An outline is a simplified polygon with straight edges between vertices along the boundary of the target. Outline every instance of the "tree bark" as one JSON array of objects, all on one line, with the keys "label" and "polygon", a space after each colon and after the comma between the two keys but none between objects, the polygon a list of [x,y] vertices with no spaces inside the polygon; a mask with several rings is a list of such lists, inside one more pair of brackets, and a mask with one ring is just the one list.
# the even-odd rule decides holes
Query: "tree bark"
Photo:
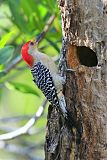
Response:
[{"label": "tree bark", "polygon": [[[78,0],[80,1],[72,0],[58,0],[58,4],[60,9],[62,21],[62,27],[63,37],[60,62],[60,67],[62,75],[66,75],[66,83],[64,86],[64,92],[66,100],[67,106],[73,117],[80,131],[80,136],[75,126],[71,130],[64,124],[59,112],[55,108],[51,106],[49,107],[47,129],[46,139],[45,146],[45,160],[72,160],[76,159],[85,160],[107,160],[107,1],[105,0],[99,1],[101,0]],[[65,70],[67,66],[68,70]],[[98,60],[98,66],[97,63],[97,58]]]}]

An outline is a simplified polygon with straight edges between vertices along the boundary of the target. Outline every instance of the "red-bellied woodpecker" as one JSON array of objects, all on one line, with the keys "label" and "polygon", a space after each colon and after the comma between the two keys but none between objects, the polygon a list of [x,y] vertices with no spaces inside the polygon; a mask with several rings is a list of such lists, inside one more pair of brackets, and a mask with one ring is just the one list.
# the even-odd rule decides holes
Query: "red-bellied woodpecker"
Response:
[{"label": "red-bellied woodpecker", "polygon": [[22,51],[21,49],[22,55],[22,56],[25,61],[29,66],[31,70],[31,72],[33,76],[35,84],[38,86],[51,104],[57,108],[61,113],[65,119],[66,122],[69,123],[69,126],[74,126],[72,117],[68,110],[67,109],[64,96],[62,92],[62,88],[63,82],[64,82],[63,77],[60,76],[58,72],[58,69],[56,65],[52,59],[45,54],[38,51],[37,45],[36,41],[30,41],[28,42],[22,46]]}]

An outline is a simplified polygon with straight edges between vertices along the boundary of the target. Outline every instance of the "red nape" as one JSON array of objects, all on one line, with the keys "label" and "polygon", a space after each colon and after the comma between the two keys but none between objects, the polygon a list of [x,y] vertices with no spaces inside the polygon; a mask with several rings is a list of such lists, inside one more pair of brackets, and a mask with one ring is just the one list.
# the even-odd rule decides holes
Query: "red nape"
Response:
[{"label": "red nape", "polygon": [[30,41],[29,41],[23,45],[21,50],[22,56],[22,57],[29,66],[32,67],[34,62],[33,56],[28,53],[29,45]]}]

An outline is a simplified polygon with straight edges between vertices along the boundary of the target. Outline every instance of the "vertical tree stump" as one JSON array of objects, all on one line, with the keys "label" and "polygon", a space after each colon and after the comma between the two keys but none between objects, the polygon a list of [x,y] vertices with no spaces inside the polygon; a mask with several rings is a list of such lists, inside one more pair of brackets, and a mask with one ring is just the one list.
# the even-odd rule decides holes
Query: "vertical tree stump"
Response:
[{"label": "vertical tree stump", "polygon": [[[61,53],[60,66],[62,70],[66,76],[66,83],[64,87],[64,92],[66,100],[67,106],[69,110],[73,116],[76,123],[81,132],[82,128],[83,129],[81,138],[79,144],[78,142],[79,136],[75,127],[74,127],[72,131],[64,124],[62,119],[60,115],[54,107],[50,106],[48,116],[47,130],[45,146],[45,160],[72,160],[76,159],[85,160],[107,160],[107,1],[105,0],[101,1],[97,0],[78,0],[80,1],[72,0],[58,0],[58,4],[61,12],[63,37],[62,48]],[[68,69],[73,69],[67,71],[64,69],[66,65]],[[98,58],[98,64],[96,63]]]}]

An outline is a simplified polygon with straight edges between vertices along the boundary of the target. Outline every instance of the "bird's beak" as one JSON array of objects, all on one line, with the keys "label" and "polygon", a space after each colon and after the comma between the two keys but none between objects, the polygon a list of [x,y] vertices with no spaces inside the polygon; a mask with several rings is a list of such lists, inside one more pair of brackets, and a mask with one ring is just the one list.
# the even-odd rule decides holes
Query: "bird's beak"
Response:
[{"label": "bird's beak", "polygon": [[45,33],[43,32],[41,32],[37,37],[35,40],[35,41],[38,46],[39,42],[43,39]]}]

